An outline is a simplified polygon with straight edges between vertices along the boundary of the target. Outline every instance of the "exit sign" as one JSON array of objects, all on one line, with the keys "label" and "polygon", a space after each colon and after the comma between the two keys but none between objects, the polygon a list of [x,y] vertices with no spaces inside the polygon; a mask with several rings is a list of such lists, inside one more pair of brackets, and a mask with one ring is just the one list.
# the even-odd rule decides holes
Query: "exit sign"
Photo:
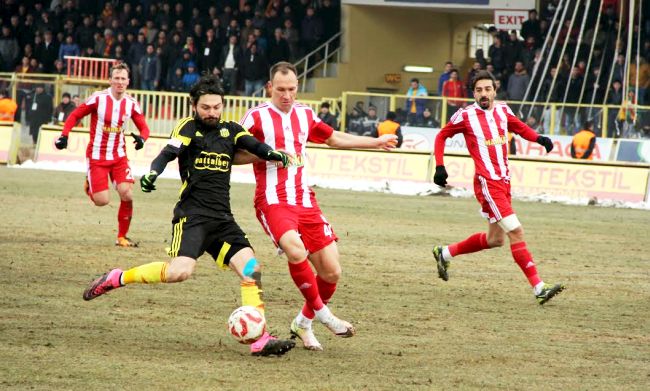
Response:
[{"label": "exit sign", "polygon": [[528,10],[494,10],[494,23],[496,28],[500,30],[520,30],[523,22],[528,19]]}]

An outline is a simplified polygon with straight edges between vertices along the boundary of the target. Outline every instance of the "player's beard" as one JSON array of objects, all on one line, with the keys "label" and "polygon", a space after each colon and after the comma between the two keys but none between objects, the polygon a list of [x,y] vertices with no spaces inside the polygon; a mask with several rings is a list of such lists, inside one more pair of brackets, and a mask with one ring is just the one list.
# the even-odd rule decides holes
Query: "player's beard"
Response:
[{"label": "player's beard", "polygon": [[477,102],[481,108],[485,110],[489,109],[490,105],[490,101],[489,98],[482,98]]},{"label": "player's beard", "polygon": [[215,117],[201,118],[199,115],[198,119],[203,128],[210,129],[216,129],[220,121],[220,117]]}]

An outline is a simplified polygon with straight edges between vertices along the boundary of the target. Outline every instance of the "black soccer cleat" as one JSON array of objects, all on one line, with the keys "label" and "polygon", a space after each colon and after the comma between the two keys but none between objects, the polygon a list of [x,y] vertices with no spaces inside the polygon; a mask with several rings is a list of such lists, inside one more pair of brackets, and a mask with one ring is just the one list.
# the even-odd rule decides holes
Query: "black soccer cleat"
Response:
[{"label": "black soccer cleat", "polygon": [[549,285],[551,284],[544,284],[544,286],[539,294],[535,295],[537,300],[540,305],[544,304],[564,290],[565,286],[561,284]]},{"label": "black soccer cleat", "polygon": [[433,246],[432,252],[437,264],[438,277],[445,281],[449,279],[447,271],[450,265],[450,262],[445,260],[444,259],[442,254],[443,248],[442,246]]}]

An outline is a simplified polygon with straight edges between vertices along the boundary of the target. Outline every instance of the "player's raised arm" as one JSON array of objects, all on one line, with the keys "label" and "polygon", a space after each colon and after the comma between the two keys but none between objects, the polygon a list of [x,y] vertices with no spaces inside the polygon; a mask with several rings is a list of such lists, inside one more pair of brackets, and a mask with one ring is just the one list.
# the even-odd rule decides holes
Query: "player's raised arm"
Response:
[{"label": "player's raised arm", "polygon": [[514,114],[510,109],[511,108],[507,107],[506,113],[508,124],[508,130],[509,130],[519,135],[525,139],[532,142],[536,142],[541,145],[545,148],[547,153],[553,150],[554,144],[550,138],[539,134],[523,122],[517,117]]},{"label": "player's raised arm", "polygon": [[[282,151],[275,150],[267,144],[261,142],[251,135],[249,132],[242,128],[240,132],[235,137],[235,145],[249,152],[258,158],[268,161],[277,161],[282,163],[282,166],[286,168],[291,162],[291,156]],[[239,157],[244,158],[247,156],[245,155]]]},{"label": "player's raised arm", "polygon": [[325,142],[328,146],[336,148],[355,148],[372,149],[374,148],[389,151],[395,148],[398,138],[396,135],[390,134],[383,135],[377,138],[371,137],[354,135],[338,131],[334,131],[331,135]]}]

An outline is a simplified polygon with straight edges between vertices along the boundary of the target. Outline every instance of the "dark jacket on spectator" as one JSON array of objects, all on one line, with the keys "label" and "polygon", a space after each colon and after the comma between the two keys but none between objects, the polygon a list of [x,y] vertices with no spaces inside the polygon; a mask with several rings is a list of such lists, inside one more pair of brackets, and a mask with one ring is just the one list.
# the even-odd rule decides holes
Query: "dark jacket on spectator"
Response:
[{"label": "dark jacket on spectator", "polygon": [[259,51],[254,54],[248,49],[241,63],[241,70],[243,78],[250,81],[265,80],[268,78],[268,73],[269,67],[268,62],[264,53]]},{"label": "dark jacket on spectator", "polygon": [[199,57],[199,65],[202,71],[212,71],[215,67],[219,66],[221,50],[221,46],[216,38],[209,42],[206,40],[201,46]]},{"label": "dark jacket on spectator", "polygon": [[280,61],[290,61],[290,51],[288,42],[283,38],[276,40],[274,36],[268,43],[268,58],[270,64],[274,64]]}]

